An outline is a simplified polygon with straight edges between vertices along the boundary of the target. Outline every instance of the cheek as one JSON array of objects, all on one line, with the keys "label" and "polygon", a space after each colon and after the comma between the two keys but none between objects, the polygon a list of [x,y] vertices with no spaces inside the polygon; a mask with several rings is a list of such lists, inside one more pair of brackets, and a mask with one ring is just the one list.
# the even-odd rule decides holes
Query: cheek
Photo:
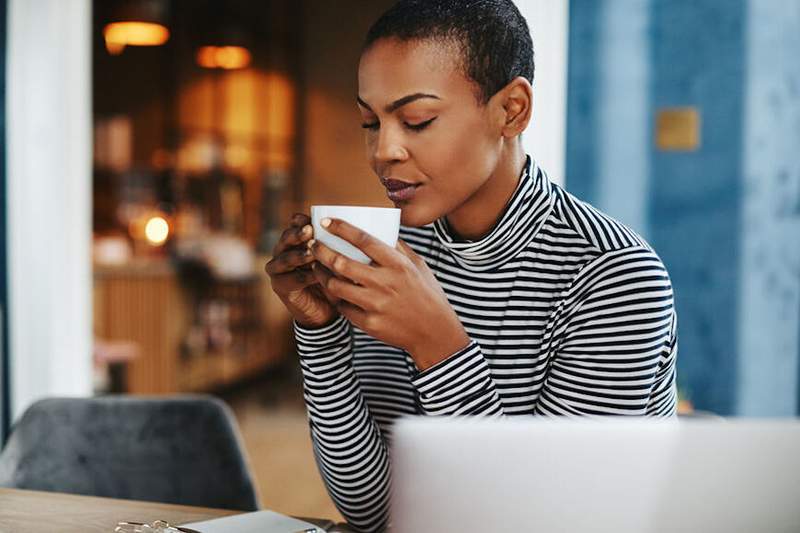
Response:
[{"label": "cheek", "polygon": [[480,117],[472,117],[455,122],[421,141],[416,151],[420,165],[430,176],[440,182],[433,185],[442,192],[446,190],[456,195],[474,191],[492,171],[493,166],[492,162],[496,160],[500,144],[488,131],[486,121]]},{"label": "cheek", "polygon": [[447,128],[441,128],[437,132],[436,138],[430,141],[430,150],[436,149],[438,163],[445,168],[466,170],[474,167],[474,163],[486,160],[487,154],[496,148],[488,127],[487,120],[482,113],[477,112],[455,118],[448,123]]},{"label": "cheek", "polygon": [[425,200],[409,206],[408,213],[402,213],[403,223],[411,226],[428,223],[435,219],[446,215],[458,208],[484,185],[493,172],[499,156],[501,143],[488,133],[485,122],[475,121],[451,128],[427,139],[417,149],[415,158],[419,167],[431,179]]}]

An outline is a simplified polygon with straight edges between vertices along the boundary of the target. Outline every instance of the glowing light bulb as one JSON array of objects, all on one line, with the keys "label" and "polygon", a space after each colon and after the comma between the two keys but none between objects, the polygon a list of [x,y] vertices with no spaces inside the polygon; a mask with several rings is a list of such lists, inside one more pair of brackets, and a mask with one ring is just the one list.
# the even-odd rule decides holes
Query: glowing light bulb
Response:
[{"label": "glowing light bulb", "polygon": [[169,235],[169,224],[163,217],[155,216],[148,220],[145,226],[145,235],[148,241],[151,245],[158,246],[162,245],[167,239]]},{"label": "glowing light bulb", "polygon": [[224,46],[220,47],[214,46],[205,46],[200,47],[196,55],[196,60],[199,65],[205,68],[219,68],[227,70],[239,69],[247,67],[251,61],[251,55],[248,49],[240,46]]}]

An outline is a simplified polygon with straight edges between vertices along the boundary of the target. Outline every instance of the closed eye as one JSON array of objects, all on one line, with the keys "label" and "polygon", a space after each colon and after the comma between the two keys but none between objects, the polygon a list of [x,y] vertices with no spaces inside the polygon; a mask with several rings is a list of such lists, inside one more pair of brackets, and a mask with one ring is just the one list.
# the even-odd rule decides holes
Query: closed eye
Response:
[{"label": "closed eye", "polygon": [[[416,124],[412,124],[405,122],[403,123],[405,127],[414,131],[422,131],[435,121],[439,117],[434,117],[430,119],[421,123]],[[373,123],[362,123],[361,127],[365,129],[374,130],[379,129],[380,124],[378,121]]]},{"label": "closed eye", "polygon": [[416,131],[420,131],[428,127],[431,123],[435,121],[438,117],[434,117],[419,124],[413,124],[404,123],[405,126],[412,130]]}]

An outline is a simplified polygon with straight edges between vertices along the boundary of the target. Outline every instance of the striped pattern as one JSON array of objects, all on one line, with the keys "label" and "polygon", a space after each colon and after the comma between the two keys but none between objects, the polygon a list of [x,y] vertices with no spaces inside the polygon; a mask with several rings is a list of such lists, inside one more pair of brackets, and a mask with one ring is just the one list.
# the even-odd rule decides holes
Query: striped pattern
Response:
[{"label": "striped pattern", "polygon": [[388,453],[392,422],[399,416],[412,414],[505,416],[524,415],[598,416],[603,415],[674,416],[676,405],[675,362],[677,351],[672,289],[666,270],[654,251],[634,232],[559,188],[529,159],[517,189],[493,232],[477,242],[455,242],[444,219],[422,228],[402,228],[401,237],[424,258],[442,286],[473,342],[440,364],[420,373],[407,353],[377,341],[341,318],[325,328],[310,330],[295,326],[313,442],[320,471],[338,508],[355,528],[367,532],[386,527],[390,473]]}]

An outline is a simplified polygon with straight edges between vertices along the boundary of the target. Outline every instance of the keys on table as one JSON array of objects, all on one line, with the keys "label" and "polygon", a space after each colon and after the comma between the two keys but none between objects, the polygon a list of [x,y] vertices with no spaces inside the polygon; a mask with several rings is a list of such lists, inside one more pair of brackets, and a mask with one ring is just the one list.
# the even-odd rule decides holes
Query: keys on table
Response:
[{"label": "keys on table", "polygon": [[135,522],[119,522],[113,533],[200,533],[195,530],[176,526],[173,526],[166,522],[161,520],[157,520],[151,524]]}]

